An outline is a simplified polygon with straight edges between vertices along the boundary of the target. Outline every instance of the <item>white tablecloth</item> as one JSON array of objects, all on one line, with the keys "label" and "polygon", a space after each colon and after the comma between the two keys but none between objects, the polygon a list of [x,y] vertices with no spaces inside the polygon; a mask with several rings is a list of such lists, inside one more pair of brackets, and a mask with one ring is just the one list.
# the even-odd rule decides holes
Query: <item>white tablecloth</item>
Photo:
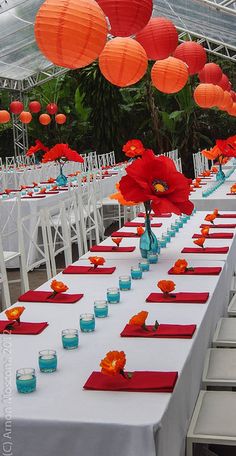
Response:
[{"label": "white tablecloth", "polygon": [[217,207],[227,211],[236,210],[236,195],[227,195],[227,193],[230,193],[230,188],[236,180],[235,172],[233,175],[234,177],[233,181],[228,179],[216,190],[212,194],[207,197],[203,197],[202,192],[206,191],[208,187],[212,186],[212,182],[205,181],[203,182],[208,182],[207,185],[202,186],[202,188],[198,189],[190,195],[190,199],[193,203],[196,209],[201,211],[208,210],[213,210]]},{"label": "white tablecloth", "polygon": [[[151,271],[146,273],[141,281],[132,281],[132,291],[121,293],[121,303],[109,306],[109,318],[96,321],[96,332],[89,334],[80,334],[80,349],[68,353],[61,348],[60,332],[63,328],[78,327],[80,313],[93,311],[93,299],[104,299],[108,286],[117,286],[120,275],[129,273],[131,265],[136,265],[140,256],[138,250],[130,254],[100,253],[107,259],[107,266],[117,265],[115,273],[110,276],[87,276],[58,275],[69,287],[71,292],[84,292],[84,299],[73,305],[60,305],[28,303],[22,321],[49,321],[49,327],[39,336],[11,336],[12,409],[14,432],[14,456],[63,456],[68,453],[72,456],[95,456],[99,455],[126,456],[179,456],[183,454],[185,437],[189,421],[199,389],[205,352],[209,344],[218,319],[225,312],[232,269],[232,258],[236,244],[230,240],[223,240],[224,245],[230,245],[229,255],[216,256],[212,255],[193,255],[188,258],[190,266],[222,266],[221,276],[168,276],[167,271],[178,257],[188,257],[180,254],[180,247],[191,245],[190,240],[205,215],[201,212],[193,217],[160,256],[159,264],[151,266]],[[99,370],[99,362],[109,350],[125,350],[128,370],[148,370],[179,371],[179,378],[173,393],[124,393],[84,391],[83,385],[93,370]],[[161,323],[197,324],[197,331],[192,339],[158,339],[120,338],[119,334],[131,316],[142,310],[149,310],[149,324],[156,319]],[[176,282],[176,291],[208,291],[210,296],[207,304],[153,304],[144,302],[150,292],[155,291],[157,281],[170,278]],[[34,366],[37,370],[38,387],[36,392],[30,395],[21,395],[16,392],[14,384],[15,368]],[[37,368],[38,351],[46,348],[57,349],[59,363],[58,372],[51,374],[40,374]],[[134,245],[139,241],[135,239],[124,239],[122,245]],[[41,291],[49,289],[49,283],[40,287]],[[162,219],[165,227],[172,219]],[[83,258],[79,264],[89,264]],[[6,358],[7,354],[2,351],[1,356]],[[218,245],[215,239],[211,245]],[[162,230],[154,229],[157,234]],[[103,243],[110,243],[109,239]]]}]

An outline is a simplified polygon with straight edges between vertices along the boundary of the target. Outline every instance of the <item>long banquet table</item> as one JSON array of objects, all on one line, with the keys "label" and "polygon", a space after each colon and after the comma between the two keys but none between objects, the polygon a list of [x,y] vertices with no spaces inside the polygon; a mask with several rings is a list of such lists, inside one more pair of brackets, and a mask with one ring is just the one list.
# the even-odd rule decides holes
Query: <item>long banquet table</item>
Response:
[{"label": "long banquet table", "polygon": [[[79,314],[93,310],[93,300],[105,298],[107,286],[118,286],[118,276],[129,273],[131,266],[137,264],[140,257],[138,248],[130,254],[114,252],[98,254],[106,258],[106,266],[116,266],[116,271],[110,276],[68,275],[58,274],[57,278],[64,281],[69,287],[70,292],[84,292],[84,299],[72,305],[57,305],[41,303],[22,303],[26,308],[23,321],[48,321],[49,325],[44,332],[37,336],[10,336],[10,365],[12,382],[12,418],[14,434],[14,456],[63,456],[68,453],[72,456],[93,456],[97,455],[126,456],[179,456],[184,454],[185,435],[200,385],[204,357],[218,320],[225,312],[228,300],[229,286],[234,267],[235,239],[211,240],[206,242],[213,246],[224,245],[230,247],[227,255],[192,254],[186,255],[180,254],[183,246],[193,246],[191,237],[194,232],[199,232],[199,225],[204,221],[205,212],[195,214],[161,253],[158,264],[152,266],[141,281],[132,281],[132,291],[121,292],[121,303],[110,305],[108,319],[96,319],[96,331],[89,334],[80,333],[80,345],[78,350],[67,352],[61,347],[61,329],[79,326]],[[109,350],[125,350],[128,370],[145,370],[178,371],[179,377],[173,393],[142,393],[87,391],[82,388],[92,371],[99,370],[99,362]],[[149,313],[148,322],[152,323],[156,318],[160,323],[197,324],[197,330],[192,339],[163,339],[121,338],[119,334],[132,315],[146,309]],[[176,291],[209,291],[209,298],[206,304],[149,304],[144,301],[149,293],[157,290],[156,283],[162,279],[172,279],[176,284]],[[168,276],[167,272],[177,258],[187,258],[190,266],[222,266],[220,276]],[[37,392],[27,395],[21,395],[16,392],[14,381],[15,369],[28,366],[35,367],[37,371]],[[58,372],[51,374],[40,374],[37,365],[38,350],[48,348],[57,350],[59,365]],[[159,236],[177,217],[159,219],[163,226],[152,230]],[[122,245],[138,245],[139,239],[123,238]],[[89,252],[76,263],[88,264]],[[42,290],[50,290],[50,281],[38,288]],[[235,229],[215,229],[211,232],[223,231],[235,233]],[[7,355],[2,352],[2,365],[7,362]],[[113,242],[108,238],[102,243],[109,245]],[[1,389],[4,389],[4,376],[1,376]],[[233,219],[224,219],[224,223],[233,223]],[[130,228],[123,228],[124,231],[136,231]],[[0,336],[5,341],[8,336]],[[1,413],[2,421],[5,408]]]}]

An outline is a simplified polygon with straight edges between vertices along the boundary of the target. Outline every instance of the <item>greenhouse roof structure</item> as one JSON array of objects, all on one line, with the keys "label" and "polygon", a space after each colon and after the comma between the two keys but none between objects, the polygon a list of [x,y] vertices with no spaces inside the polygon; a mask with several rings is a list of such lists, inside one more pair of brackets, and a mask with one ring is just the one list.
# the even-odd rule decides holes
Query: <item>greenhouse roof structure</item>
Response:
[{"label": "greenhouse roof structure", "polygon": [[[0,49],[0,89],[8,89],[12,91],[27,92],[33,87],[47,80],[64,73],[69,70],[57,67],[44,58],[37,46],[34,35],[34,25],[35,15],[44,0],[0,0],[0,28],[1,32]],[[186,36],[190,39],[196,40],[203,45],[208,52],[236,62],[236,32],[235,28],[236,10],[236,1],[232,0],[154,0],[153,16],[168,16],[175,24],[180,34],[179,37],[180,41],[186,40]]]}]

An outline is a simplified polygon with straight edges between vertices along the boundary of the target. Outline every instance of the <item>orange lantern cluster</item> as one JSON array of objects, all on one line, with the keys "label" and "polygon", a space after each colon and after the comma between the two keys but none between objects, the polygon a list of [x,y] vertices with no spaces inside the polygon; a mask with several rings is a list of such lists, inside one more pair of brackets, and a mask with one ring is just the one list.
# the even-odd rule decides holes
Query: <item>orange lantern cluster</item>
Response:
[{"label": "orange lantern cluster", "polygon": [[151,72],[151,76],[153,84],[160,91],[168,94],[175,93],[181,90],[185,85],[188,79],[188,70],[186,64],[182,61],[173,57],[169,57],[166,59],[157,61],[154,65]]}]

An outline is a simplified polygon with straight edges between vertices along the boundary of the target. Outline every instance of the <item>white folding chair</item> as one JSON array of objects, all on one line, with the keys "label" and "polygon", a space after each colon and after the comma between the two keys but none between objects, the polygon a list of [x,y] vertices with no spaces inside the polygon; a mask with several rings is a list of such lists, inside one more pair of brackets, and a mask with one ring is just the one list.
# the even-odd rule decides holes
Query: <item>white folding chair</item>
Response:
[{"label": "white folding chair", "polygon": [[9,167],[14,166],[16,164],[15,159],[15,157],[13,156],[7,156],[9,157],[5,157],[6,169],[9,169]]},{"label": "white folding chair", "polygon": [[218,323],[215,332],[213,336],[212,345],[214,347],[227,347],[236,348],[236,320],[233,318],[221,318]]},{"label": "white folding chair", "polygon": [[3,249],[2,245],[1,234],[0,237],[0,278],[1,294],[2,298],[1,300],[2,306],[3,308],[7,308],[11,306],[11,302],[10,295],[8,280],[6,268],[5,258]]},{"label": "white folding chair", "polygon": [[213,349],[208,349],[206,354],[202,378],[202,385],[204,389],[212,387],[219,389],[227,387],[236,387],[236,350],[229,348],[211,348]]}]

